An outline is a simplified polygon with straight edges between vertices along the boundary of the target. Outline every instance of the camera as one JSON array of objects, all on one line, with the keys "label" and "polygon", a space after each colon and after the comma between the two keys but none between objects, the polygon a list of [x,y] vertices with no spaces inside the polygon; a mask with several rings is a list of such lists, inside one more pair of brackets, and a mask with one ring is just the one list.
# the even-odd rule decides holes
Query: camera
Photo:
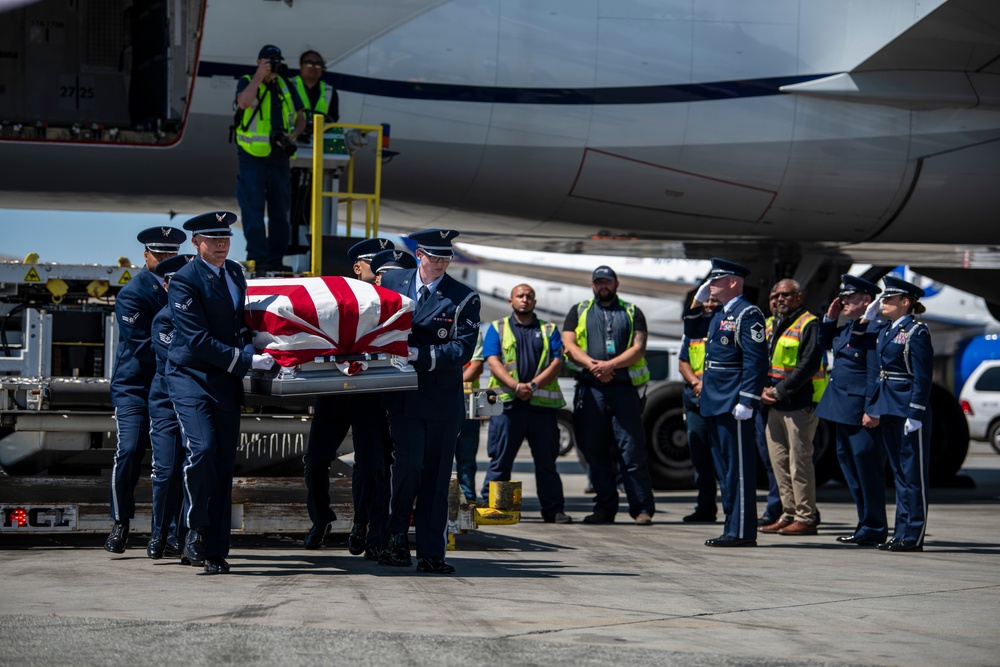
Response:
[{"label": "camera", "polygon": [[297,144],[285,135],[276,133],[272,137],[272,143],[285,153],[286,156],[291,157],[297,152]]},{"label": "camera", "polygon": [[277,58],[270,58],[269,63],[271,68],[271,72],[279,76],[285,76],[288,71],[288,67],[281,59]]}]

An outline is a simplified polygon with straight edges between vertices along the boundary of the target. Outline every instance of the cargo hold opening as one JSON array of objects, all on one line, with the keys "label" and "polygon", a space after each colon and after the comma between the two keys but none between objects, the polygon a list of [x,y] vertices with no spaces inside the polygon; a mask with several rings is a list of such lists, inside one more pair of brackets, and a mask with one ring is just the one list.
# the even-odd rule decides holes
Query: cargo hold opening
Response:
[{"label": "cargo hold opening", "polygon": [[0,15],[0,140],[67,141],[154,145],[171,145],[181,137],[188,104],[204,9],[204,0],[39,0]]}]

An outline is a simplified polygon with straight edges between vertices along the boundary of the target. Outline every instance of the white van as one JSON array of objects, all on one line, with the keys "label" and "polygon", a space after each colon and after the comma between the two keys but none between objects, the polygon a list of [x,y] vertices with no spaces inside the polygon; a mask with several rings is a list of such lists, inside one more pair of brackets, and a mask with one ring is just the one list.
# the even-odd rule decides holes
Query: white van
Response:
[{"label": "white van", "polygon": [[965,414],[968,423],[970,438],[988,441],[996,452],[1000,455],[1000,360],[984,360],[964,384],[960,394],[960,404]]}]

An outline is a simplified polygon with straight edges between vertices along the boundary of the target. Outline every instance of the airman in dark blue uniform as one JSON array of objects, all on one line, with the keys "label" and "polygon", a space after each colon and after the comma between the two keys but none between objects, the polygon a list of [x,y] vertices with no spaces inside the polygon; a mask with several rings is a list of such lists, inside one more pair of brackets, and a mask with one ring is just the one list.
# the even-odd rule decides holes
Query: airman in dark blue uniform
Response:
[{"label": "airman in dark blue uniform", "polygon": [[[696,295],[691,307],[685,313],[685,334],[690,339],[706,339],[705,366],[702,382],[701,413],[708,421],[714,460],[719,477],[723,509],[726,516],[724,533],[719,537],[707,540],[705,545],[716,547],[756,546],[757,525],[755,503],[755,436],[754,413],[759,410],[761,394],[767,378],[768,365],[764,318],[759,308],[743,298],[743,280],[750,271],[736,263],[714,258],[711,271]],[[721,303],[710,320],[702,317],[702,303],[712,295]]]},{"label": "airman in dark blue uniform", "polygon": [[154,317],[167,302],[161,279],[152,272],[159,262],[176,254],[180,245],[187,237],[181,230],[170,227],[155,227],[140,232],[136,239],[144,245],[145,266],[118,294],[115,305],[115,314],[119,329],[116,359],[110,386],[116,421],[118,441],[111,478],[110,509],[114,526],[105,544],[105,550],[115,553],[124,552],[135,508],[134,490],[141,473],[141,462],[150,443],[150,427],[149,406],[150,388],[156,369],[156,359],[151,340],[151,328]]},{"label": "airman in dark blue uniform", "polygon": [[[354,520],[348,543],[349,552],[376,561],[387,544],[388,490],[387,452],[391,452],[391,440],[381,394],[373,393],[359,394],[337,394],[317,396],[304,462],[308,498],[307,507],[313,524],[303,543],[306,549],[319,549],[336,515],[330,507],[329,480],[330,466],[348,430],[352,428],[355,462],[352,477],[352,492],[354,504]],[[371,267],[374,258],[379,251],[393,252],[394,244],[386,238],[372,238],[355,243],[348,251],[356,279],[369,283],[375,283],[375,275]]]},{"label": "airman in dark blue uniform", "polygon": [[229,573],[229,563],[225,560],[230,546],[231,494],[243,393],[242,378],[251,367],[265,369],[274,364],[273,357],[253,354],[243,317],[246,283],[241,265],[227,258],[230,249],[232,233],[230,227],[236,220],[235,214],[228,212],[212,212],[189,219],[183,227],[191,232],[198,256],[179,270],[171,280],[169,300],[174,326],[166,367],[169,393],[177,412],[186,456],[183,471],[187,532],[182,559],[193,565],[202,565],[209,574]]},{"label": "airman in dark blue uniform", "polygon": [[[885,542],[888,533],[885,504],[885,450],[874,429],[866,428],[862,423],[866,405],[872,396],[878,372],[878,364],[873,351],[858,345],[854,332],[856,324],[868,306],[881,290],[877,285],[861,278],[845,274],[837,297],[832,301],[820,329],[819,346],[833,353],[833,367],[828,384],[815,414],[833,424],[835,433],[837,452],[845,480],[857,507],[858,522],[852,534],[838,537],[837,542],[870,547]],[[842,313],[847,319],[844,325],[837,326],[838,318]]]},{"label": "airman in dark blue uniform", "polygon": [[454,573],[454,567],[445,561],[448,490],[457,439],[464,415],[463,367],[472,357],[480,326],[480,300],[478,294],[445,273],[454,253],[451,244],[459,232],[433,229],[409,235],[417,242],[418,269],[388,271],[382,274],[382,285],[416,301],[409,343],[409,360],[418,373],[418,390],[398,392],[385,397],[394,447],[391,471],[391,492],[389,526],[389,548],[380,563],[406,567],[411,563],[407,534],[413,503],[416,498],[417,571],[440,574]]},{"label": "airman in dark blue uniform", "polygon": [[[150,389],[149,407],[150,421],[150,439],[152,451],[152,528],[146,554],[153,559],[159,559],[166,555],[179,557],[184,536],[183,520],[180,515],[183,495],[181,477],[184,455],[176,413],[167,388],[166,375],[166,362],[173,333],[173,324],[169,303],[154,317],[150,336],[156,356],[156,371]],[[163,288],[169,291],[169,282],[175,272],[192,259],[194,255],[178,255],[160,262],[154,271],[164,281]]]},{"label": "airman in dark blue uniform", "polygon": [[922,551],[925,533],[928,501],[931,413],[929,407],[933,367],[933,348],[928,327],[914,317],[926,311],[918,299],[925,294],[918,286],[891,275],[883,279],[885,287],[880,306],[884,325],[873,324],[863,339],[874,348],[878,367],[878,376],[873,394],[866,409],[865,420],[876,422],[895,478],[896,504],[895,524],[892,539],[877,546],[879,550],[894,552]]}]

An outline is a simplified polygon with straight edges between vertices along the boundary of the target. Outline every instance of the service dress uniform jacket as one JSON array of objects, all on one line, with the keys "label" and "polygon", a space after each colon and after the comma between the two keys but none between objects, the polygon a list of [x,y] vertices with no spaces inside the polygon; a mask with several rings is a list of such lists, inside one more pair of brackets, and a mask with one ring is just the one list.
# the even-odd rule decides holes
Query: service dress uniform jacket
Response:
[{"label": "service dress uniform jacket", "polygon": [[169,349],[166,369],[170,396],[177,411],[186,455],[183,472],[187,528],[202,533],[206,557],[227,557],[229,548],[232,479],[239,436],[239,422],[243,396],[242,378],[251,367],[253,353],[243,350],[250,337],[243,318],[246,283],[240,265],[227,259],[224,269],[227,283],[235,284],[237,295],[235,303],[227,285],[220,279],[219,270],[197,257],[180,269],[171,279],[169,301],[175,328]]},{"label": "service dress uniform jacket", "polygon": [[731,412],[738,403],[758,411],[769,365],[764,318],[759,308],[740,295],[724,307],[718,308],[711,319],[703,317],[703,308],[699,306],[687,310],[684,315],[684,334],[690,339],[705,339],[705,363],[700,404],[701,415],[709,421],[709,433],[716,470],[719,476],[722,501],[726,519],[723,536],[740,540],[755,541],[757,524],[755,495],[756,459],[756,432],[754,419],[736,420]]},{"label": "service dress uniform jacket", "polygon": [[[480,319],[480,298],[476,292],[445,273],[436,288],[415,310],[408,345],[418,350],[418,356],[411,363],[417,371],[418,387],[416,391],[397,392],[386,396],[386,405],[394,447],[391,471],[391,489],[389,534],[407,533],[413,502],[416,498],[416,549],[418,558],[441,558],[445,557],[448,490],[457,438],[464,418],[463,366],[471,359],[479,335]],[[416,269],[391,271],[382,275],[381,286],[415,299],[420,282]]]},{"label": "service dress uniform jacket", "polygon": [[[873,346],[879,367],[875,389],[866,411],[869,415],[880,419],[879,431],[894,475],[896,494],[896,513],[893,538],[921,548],[926,530],[930,461],[930,440],[932,417],[929,407],[933,372],[933,350],[929,328],[909,313],[893,323],[872,324],[863,340],[867,346]],[[907,419],[919,421],[922,427],[909,433],[904,432]]]},{"label": "service dress uniform jacket", "polygon": [[884,470],[886,454],[876,429],[862,427],[862,420],[868,402],[873,394],[878,374],[878,362],[874,352],[860,344],[854,321],[849,321],[838,328],[836,320],[822,322],[819,343],[822,349],[832,351],[833,365],[825,391],[816,411],[817,416],[830,422],[834,429],[838,457],[846,483],[856,504],[859,519],[853,536],[860,542],[883,542],[887,536],[887,522],[885,506],[885,481]]},{"label": "service dress uniform jacket", "polygon": [[[155,536],[169,530],[176,531],[182,500],[181,474],[184,458],[184,450],[181,444],[179,422],[167,388],[166,367],[170,342],[173,336],[173,325],[170,306],[166,304],[153,319],[151,340],[156,356],[156,371],[150,389],[149,409],[150,417],[150,438],[152,449],[152,535]],[[179,542],[183,542],[183,530],[177,530],[175,536]]]},{"label": "service dress uniform jacket", "polygon": [[151,341],[151,330],[153,319],[167,301],[164,287],[152,272],[143,268],[116,296],[115,311],[119,338],[114,369],[110,385],[116,420],[118,440],[111,480],[111,518],[117,522],[128,522],[134,515],[134,490],[141,473],[141,462],[149,445],[149,394],[156,368],[155,354]]}]

